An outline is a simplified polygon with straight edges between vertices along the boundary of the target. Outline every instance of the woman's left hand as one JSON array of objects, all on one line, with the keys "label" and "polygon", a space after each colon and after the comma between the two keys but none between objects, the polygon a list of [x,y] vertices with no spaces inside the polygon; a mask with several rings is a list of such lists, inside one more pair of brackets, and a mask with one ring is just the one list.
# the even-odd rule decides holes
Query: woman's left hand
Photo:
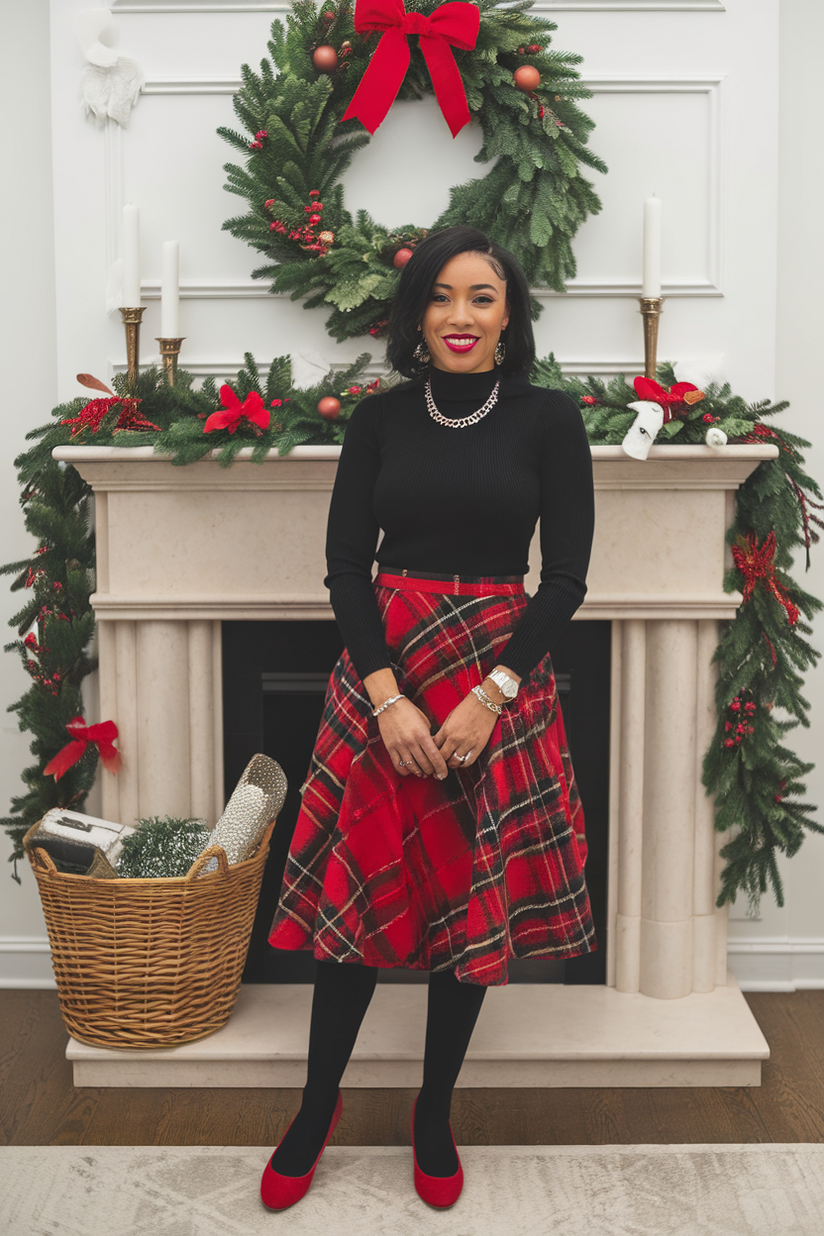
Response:
[{"label": "woman's left hand", "polygon": [[[448,766],[453,769],[467,768],[476,761],[487,744],[499,718],[497,714],[480,702],[471,692],[452,710],[439,730],[432,738]],[[457,758],[466,755],[465,759]]]}]

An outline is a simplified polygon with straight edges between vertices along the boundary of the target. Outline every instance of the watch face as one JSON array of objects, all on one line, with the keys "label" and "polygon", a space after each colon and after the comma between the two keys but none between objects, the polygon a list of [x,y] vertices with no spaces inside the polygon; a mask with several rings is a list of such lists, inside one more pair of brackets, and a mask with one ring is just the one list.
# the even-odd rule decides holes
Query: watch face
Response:
[{"label": "watch face", "polygon": [[518,684],[502,671],[497,671],[490,676],[506,699],[511,700],[517,695],[518,689]]}]

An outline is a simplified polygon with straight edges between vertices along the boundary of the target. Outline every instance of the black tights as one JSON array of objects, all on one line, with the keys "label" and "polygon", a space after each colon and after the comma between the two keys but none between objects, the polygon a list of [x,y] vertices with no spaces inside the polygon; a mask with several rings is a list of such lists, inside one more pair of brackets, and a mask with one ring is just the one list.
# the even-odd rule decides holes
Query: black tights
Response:
[{"label": "black tights", "polygon": [[[318,961],[309,1038],[307,1079],[301,1108],[272,1159],[273,1168],[284,1175],[301,1176],[311,1169],[327,1134],[336,1103],[339,1086],[375,988],[377,968],[358,965]],[[419,1167],[428,1175],[450,1176],[458,1169],[449,1127],[451,1097],[483,1000],[486,988],[459,982],[451,971],[430,974],[423,1080],[415,1111],[415,1141]]]}]

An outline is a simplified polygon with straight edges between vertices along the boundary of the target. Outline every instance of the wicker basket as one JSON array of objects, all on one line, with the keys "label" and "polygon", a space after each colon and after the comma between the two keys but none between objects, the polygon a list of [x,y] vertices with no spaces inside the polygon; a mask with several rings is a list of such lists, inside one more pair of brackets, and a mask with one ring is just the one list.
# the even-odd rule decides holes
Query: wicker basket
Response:
[{"label": "wicker basket", "polygon": [[[44,849],[24,843],[37,881],[46,921],[61,1011],[67,1028],[76,1039],[94,1046],[128,1049],[168,1047],[202,1038],[226,1024],[235,1004],[252,929],[274,820],[268,827],[253,858],[230,866],[221,847],[208,847],[183,878],[103,879],[60,873]],[[218,858],[218,870],[198,876],[212,857]]]}]

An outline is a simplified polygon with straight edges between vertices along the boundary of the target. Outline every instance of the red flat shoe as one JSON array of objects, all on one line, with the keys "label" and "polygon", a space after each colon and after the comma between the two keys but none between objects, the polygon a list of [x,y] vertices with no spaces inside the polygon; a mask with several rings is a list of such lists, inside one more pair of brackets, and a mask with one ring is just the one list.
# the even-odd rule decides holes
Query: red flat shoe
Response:
[{"label": "red flat shoe", "polygon": [[268,1209],[276,1211],[283,1210],[292,1206],[304,1197],[310,1187],[316,1169],[328,1142],[339,1120],[342,1109],[342,1095],[339,1089],[336,1105],[328,1132],[320,1152],[309,1172],[299,1177],[285,1176],[275,1171],[271,1165],[271,1158],[264,1170],[261,1182],[261,1199]]},{"label": "red flat shoe", "polygon": [[450,1125],[450,1134],[458,1161],[458,1170],[450,1177],[432,1176],[425,1174],[418,1165],[415,1147],[414,1129],[416,1098],[412,1116],[412,1141],[414,1165],[414,1183],[416,1191],[423,1201],[434,1208],[443,1209],[453,1206],[457,1201],[462,1191],[464,1180],[463,1171]]}]

